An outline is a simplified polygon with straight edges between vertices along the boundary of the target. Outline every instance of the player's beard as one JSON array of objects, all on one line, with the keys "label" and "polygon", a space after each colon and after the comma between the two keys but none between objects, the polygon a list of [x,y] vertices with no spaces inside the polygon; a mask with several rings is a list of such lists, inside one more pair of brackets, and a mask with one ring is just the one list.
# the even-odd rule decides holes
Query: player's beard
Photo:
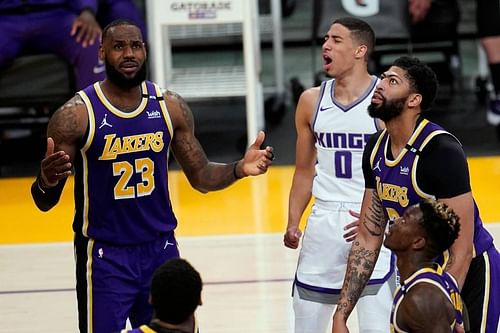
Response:
[{"label": "player's beard", "polygon": [[130,78],[125,77],[124,75],[117,70],[109,63],[107,59],[105,59],[105,69],[107,78],[114,84],[120,88],[125,89],[130,89],[134,87],[139,86],[146,78],[146,65],[144,62],[142,65],[134,76]]},{"label": "player's beard", "polygon": [[397,117],[402,113],[407,97],[391,100],[384,99],[382,103],[378,105],[371,103],[368,107],[368,112],[371,117],[380,119],[385,122],[393,119]]}]

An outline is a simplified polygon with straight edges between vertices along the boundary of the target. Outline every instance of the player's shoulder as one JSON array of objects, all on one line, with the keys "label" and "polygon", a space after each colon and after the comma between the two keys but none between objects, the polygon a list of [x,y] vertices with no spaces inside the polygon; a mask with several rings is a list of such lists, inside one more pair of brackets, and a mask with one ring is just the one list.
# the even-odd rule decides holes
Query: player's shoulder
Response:
[{"label": "player's shoulder", "polygon": [[312,87],[307,89],[303,91],[300,97],[300,99],[316,101],[320,94],[321,88],[320,86],[315,86],[317,87]]},{"label": "player's shoulder", "polygon": [[422,150],[423,155],[452,155],[456,154],[460,155],[464,155],[463,147],[458,139],[452,134],[446,131],[441,131],[440,133],[432,137]]},{"label": "player's shoulder", "polygon": [[433,302],[440,302],[446,299],[446,297],[438,286],[433,283],[426,282],[427,280],[422,279],[415,283],[410,289],[405,296],[405,300],[411,307],[416,308],[424,308]]},{"label": "player's shoulder", "polygon": [[79,94],[75,94],[75,95],[56,110],[53,116],[58,117],[56,116],[69,117],[74,115],[74,114],[83,116],[87,114],[87,107],[82,98]]}]

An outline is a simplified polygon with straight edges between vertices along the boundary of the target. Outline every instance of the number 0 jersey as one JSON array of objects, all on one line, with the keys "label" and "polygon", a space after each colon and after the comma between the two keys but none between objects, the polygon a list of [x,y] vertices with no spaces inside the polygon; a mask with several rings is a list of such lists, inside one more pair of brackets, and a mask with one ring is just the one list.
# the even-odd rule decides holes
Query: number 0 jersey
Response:
[{"label": "number 0 jersey", "polygon": [[364,188],[362,169],[362,156],[365,145],[369,137],[377,131],[376,121],[367,115],[367,110],[377,82],[377,77],[372,77],[372,82],[364,94],[348,106],[343,105],[336,101],[333,92],[335,88],[335,80],[331,79],[322,83],[318,103],[312,124],[312,129],[315,137],[317,154],[316,175],[313,182],[312,194],[315,198],[326,201],[361,202]]},{"label": "number 0 jersey", "polygon": [[163,233],[173,230],[177,224],[170,201],[168,189],[168,153],[173,131],[171,120],[161,91],[157,85],[145,80],[141,85],[142,97],[140,105],[132,112],[123,112],[112,105],[103,94],[99,82],[78,92],[86,106],[89,120],[86,139],[75,160],[75,195],[76,209],[73,227],[74,231],[90,238],[121,245],[138,244],[153,240]]}]

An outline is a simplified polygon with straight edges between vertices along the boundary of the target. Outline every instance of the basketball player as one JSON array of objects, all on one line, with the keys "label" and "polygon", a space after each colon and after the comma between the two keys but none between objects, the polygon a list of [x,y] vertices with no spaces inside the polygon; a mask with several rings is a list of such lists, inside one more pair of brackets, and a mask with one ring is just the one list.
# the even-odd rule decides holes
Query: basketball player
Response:
[{"label": "basketball player", "polygon": [[[368,24],[359,19],[350,17],[335,20],[326,34],[322,48],[325,72],[334,79],[323,82],[320,87],[311,88],[301,93],[296,112],[296,126],[297,134],[295,171],[289,197],[289,209],[287,229],[284,235],[284,245],[294,249],[298,247],[301,234],[298,224],[310,199],[314,195],[315,202],[307,222],[294,281],[293,304],[295,315],[295,332],[325,333],[328,328],[343,280],[347,262],[347,255],[356,231],[351,229],[353,218],[360,209],[363,189],[363,178],[361,168],[362,151],[369,136],[377,131],[377,122],[367,115],[366,110],[378,79],[368,73],[367,63],[375,43],[374,32]],[[393,266],[390,250],[384,249],[381,254],[373,277],[365,291],[358,307],[359,325],[361,332],[388,332],[392,298],[392,291],[388,281],[393,274]]]},{"label": "basketball player", "polygon": [[454,329],[456,324],[463,325],[462,311],[463,306],[456,282],[447,272],[444,271],[432,260],[450,247],[458,236],[460,228],[459,219],[457,215],[443,203],[428,199],[422,199],[420,203],[407,208],[402,216],[392,222],[386,234],[384,245],[395,253],[401,282],[401,286],[396,290],[391,317],[391,332],[450,332]]},{"label": "basketball player", "polygon": [[77,291],[80,332],[115,332],[124,328],[128,316],[134,327],[151,322],[152,308],[148,301],[149,285],[153,271],[168,259],[179,256],[174,233],[177,223],[168,194],[168,154],[171,150],[194,188],[203,193],[223,189],[242,177],[263,174],[271,163],[273,154],[271,146],[260,150],[265,134],[260,132],[242,160],[227,164],[209,162],[194,133],[194,125],[192,113],[184,100],[172,91],[163,93],[157,85],[145,80],[145,67],[146,53],[140,29],[131,21],[114,21],[104,29],[99,54],[106,66],[106,79],[85,88],[55,112],[49,123],[46,157],[42,160],[40,173],[31,189],[35,203],[43,212],[51,209],[58,201],[66,181],[74,165],[75,179],[75,214],[73,223],[76,264]]},{"label": "basketball player", "polygon": [[435,198],[447,204],[460,217],[461,229],[458,238],[440,261],[457,282],[469,313],[471,332],[497,332],[500,310],[500,256],[493,243],[493,238],[484,227],[471,192],[467,162],[464,151],[456,138],[437,125],[421,117],[421,111],[430,107],[436,95],[438,83],[434,72],[417,59],[404,56],[397,59],[389,70],[382,74],[368,110],[370,115],[383,120],[387,128],[373,136],[365,147],[363,159],[363,169],[366,187],[361,212],[358,234],[349,255],[349,264],[334,320],[334,332],[345,332],[347,319],[372,273],[382,242],[387,219],[400,217],[407,207],[419,202],[421,198]]},{"label": "basketball player", "polygon": [[149,325],[142,325],[141,327],[131,330],[123,330],[122,333],[197,333],[198,329],[194,314],[197,307],[202,304],[201,297],[202,285],[202,281],[199,273],[184,259],[176,258],[168,261],[159,267],[154,273],[151,284],[151,292],[150,301],[154,309],[154,317]]}]

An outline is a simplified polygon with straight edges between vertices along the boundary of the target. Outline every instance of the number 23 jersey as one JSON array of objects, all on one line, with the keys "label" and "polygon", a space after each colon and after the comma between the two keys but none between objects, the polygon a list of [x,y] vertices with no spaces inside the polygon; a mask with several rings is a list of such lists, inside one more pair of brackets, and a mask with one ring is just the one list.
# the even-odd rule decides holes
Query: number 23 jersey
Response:
[{"label": "number 23 jersey", "polygon": [[157,85],[145,80],[141,85],[142,99],[138,107],[130,112],[123,112],[112,105],[105,96],[98,82],[79,92],[87,108],[89,122],[88,127],[88,134],[75,163],[75,195],[76,209],[73,230],[87,237],[110,243],[123,245],[144,243],[156,239],[160,235],[175,229],[177,222],[172,209],[168,189],[168,154],[173,130],[171,120],[161,91]]}]

